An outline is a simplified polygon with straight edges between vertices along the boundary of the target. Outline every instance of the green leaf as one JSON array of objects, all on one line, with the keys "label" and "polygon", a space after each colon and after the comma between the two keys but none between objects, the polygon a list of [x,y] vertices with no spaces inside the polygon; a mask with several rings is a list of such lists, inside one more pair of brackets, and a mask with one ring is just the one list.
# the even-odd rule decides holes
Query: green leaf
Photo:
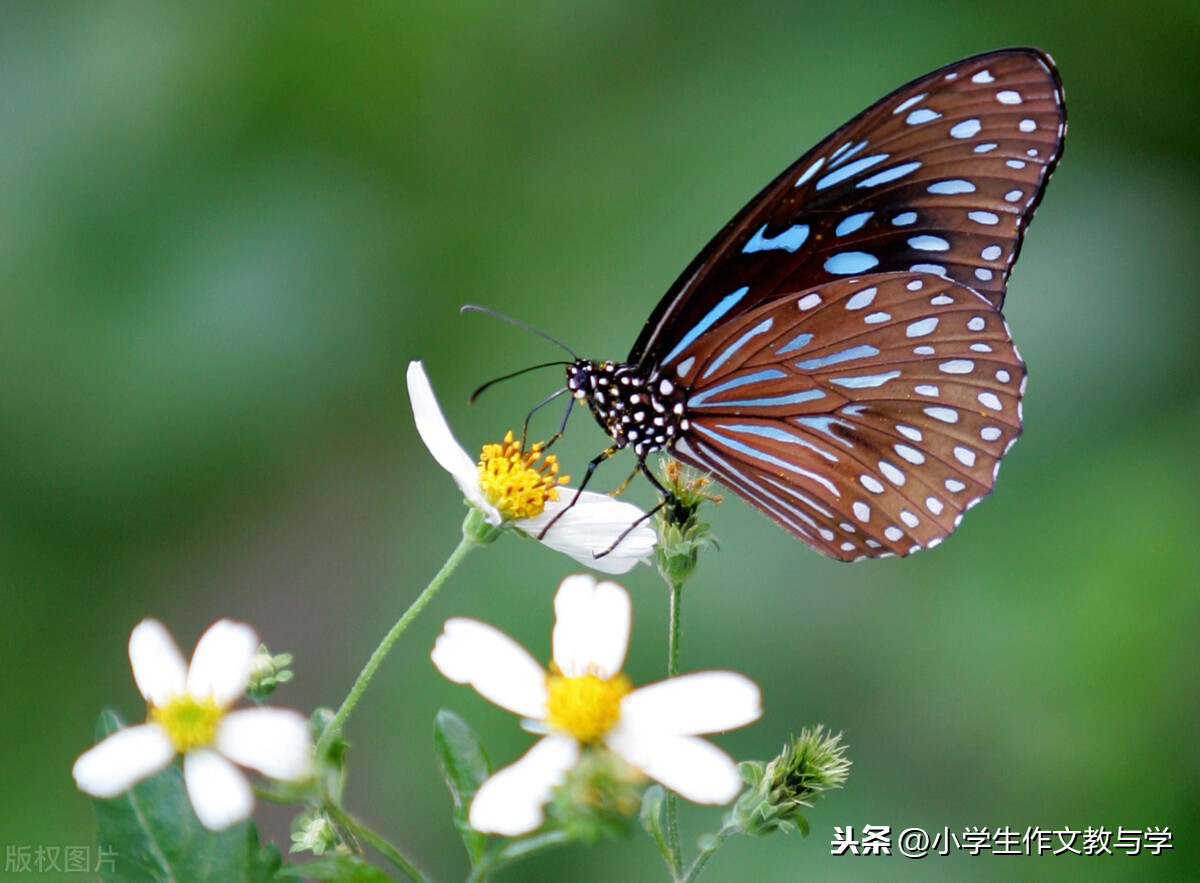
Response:
[{"label": "green leaf", "polygon": [[328,856],[303,864],[287,866],[275,876],[274,880],[285,881],[319,881],[319,883],[392,883],[393,879],[378,868],[356,857],[350,856]]},{"label": "green leaf", "polygon": [[653,839],[669,867],[673,866],[674,860],[663,829],[663,824],[666,796],[666,790],[660,785],[652,785],[645,790],[642,799],[642,804],[639,817],[642,826]]},{"label": "green leaf", "polygon": [[475,734],[464,720],[449,710],[441,709],[435,717],[434,737],[440,771],[453,797],[453,818],[474,867],[482,858],[486,837],[469,826],[468,811],[473,795],[490,774],[491,768],[485,750]]},{"label": "green leaf", "polygon": [[[214,880],[255,883],[271,880],[282,861],[274,846],[260,847],[255,827],[247,821],[220,832],[208,831],[196,818],[187,795],[180,767],[175,763],[161,773],[138,784],[125,794],[113,799],[93,799],[99,828],[97,842],[101,851],[99,865],[101,879],[129,883],[154,883],[165,880],[183,883]],[[96,727],[97,741],[118,730],[123,723],[116,713],[108,709],[101,714]]]}]

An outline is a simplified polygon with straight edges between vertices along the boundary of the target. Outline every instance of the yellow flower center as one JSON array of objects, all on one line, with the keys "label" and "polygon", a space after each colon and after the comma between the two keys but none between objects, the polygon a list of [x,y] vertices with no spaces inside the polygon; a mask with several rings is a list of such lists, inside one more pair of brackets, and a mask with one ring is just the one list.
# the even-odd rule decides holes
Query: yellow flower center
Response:
[{"label": "yellow flower center", "polygon": [[181,694],[173,697],[163,706],[150,706],[148,717],[150,721],[157,723],[165,729],[178,753],[185,753],[194,748],[208,746],[214,741],[217,725],[225,712],[211,697],[199,699],[187,694]]},{"label": "yellow flower center", "polygon": [[557,486],[568,481],[567,477],[556,477],[559,469],[556,457],[552,455],[541,456],[542,443],[534,443],[528,451],[523,450],[521,444],[514,441],[513,433],[509,431],[501,444],[484,445],[478,465],[480,485],[485,496],[501,513],[506,520],[529,518],[541,514],[547,500],[557,500]]},{"label": "yellow flower center", "polygon": [[570,734],[583,743],[590,743],[599,739],[615,725],[620,716],[620,701],[632,688],[629,680],[623,673],[607,679],[591,674],[575,677],[569,677],[553,672],[547,678],[548,693],[548,722],[557,730]]}]

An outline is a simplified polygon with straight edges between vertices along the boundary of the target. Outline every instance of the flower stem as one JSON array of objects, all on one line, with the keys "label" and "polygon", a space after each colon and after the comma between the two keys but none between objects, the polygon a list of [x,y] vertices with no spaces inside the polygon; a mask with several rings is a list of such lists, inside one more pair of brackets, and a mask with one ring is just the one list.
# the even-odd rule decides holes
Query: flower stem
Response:
[{"label": "flower stem", "polygon": [[315,750],[315,755],[319,760],[325,757],[332,743],[341,733],[348,717],[354,709],[382,661],[405,630],[437,593],[451,573],[455,570],[469,551],[477,545],[477,540],[465,532],[463,538],[436,575],[385,636],[366,663],[346,698],[330,723],[323,732]]},{"label": "flower stem", "polygon": [[[668,677],[675,677],[679,670],[679,651],[682,611],[682,593],[683,581],[671,579],[669,643]],[[682,870],[682,856],[677,814],[677,799],[675,794],[668,789],[665,808],[667,844],[670,855],[670,869],[675,880],[679,880]]]},{"label": "flower stem", "polygon": [[668,664],[668,677],[673,677],[678,674],[679,666],[679,647],[681,627],[682,582],[671,582],[670,609],[669,655]]},{"label": "flower stem", "polygon": [[699,876],[710,859],[729,837],[739,832],[738,827],[731,825],[725,825],[714,835],[709,843],[697,856],[679,883],[693,883]]},{"label": "flower stem", "polygon": [[332,803],[326,803],[323,808],[328,815],[334,819],[339,826],[346,828],[385,857],[415,883],[427,883],[424,875],[391,844],[383,837],[356,819],[339,807]]}]

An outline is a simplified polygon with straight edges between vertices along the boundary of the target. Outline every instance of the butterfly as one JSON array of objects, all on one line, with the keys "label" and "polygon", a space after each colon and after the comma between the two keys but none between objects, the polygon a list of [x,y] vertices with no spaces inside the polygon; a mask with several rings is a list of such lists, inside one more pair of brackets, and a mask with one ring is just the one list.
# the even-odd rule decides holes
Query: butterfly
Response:
[{"label": "butterfly", "polygon": [[588,468],[616,449],[631,448],[643,474],[647,455],[663,451],[715,478],[820,552],[841,560],[909,553],[936,546],[958,527],[964,513],[991,491],[1002,459],[1021,433],[1026,370],[1000,310],[1022,237],[1062,151],[1066,122],[1062,85],[1051,57],[1035,48],[1013,48],[966,58],[913,80],[855,116],[785,170],[742,209],[698,254],[654,309],[624,363],[576,359],[567,365],[567,390],[587,406],[614,444]]}]

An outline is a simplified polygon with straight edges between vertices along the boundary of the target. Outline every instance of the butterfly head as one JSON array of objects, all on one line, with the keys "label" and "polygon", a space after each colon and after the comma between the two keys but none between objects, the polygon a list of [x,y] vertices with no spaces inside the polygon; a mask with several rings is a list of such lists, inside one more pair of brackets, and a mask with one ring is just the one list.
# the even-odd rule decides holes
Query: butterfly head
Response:
[{"label": "butterfly head", "polygon": [[685,413],[684,392],[666,379],[645,379],[633,365],[609,361],[597,362],[579,359],[567,366],[567,386],[576,400],[586,403],[597,421],[613,439],[618,448],[632,447],[639,458],[656,451],[669,449],[677,437],[689,428]]}]

